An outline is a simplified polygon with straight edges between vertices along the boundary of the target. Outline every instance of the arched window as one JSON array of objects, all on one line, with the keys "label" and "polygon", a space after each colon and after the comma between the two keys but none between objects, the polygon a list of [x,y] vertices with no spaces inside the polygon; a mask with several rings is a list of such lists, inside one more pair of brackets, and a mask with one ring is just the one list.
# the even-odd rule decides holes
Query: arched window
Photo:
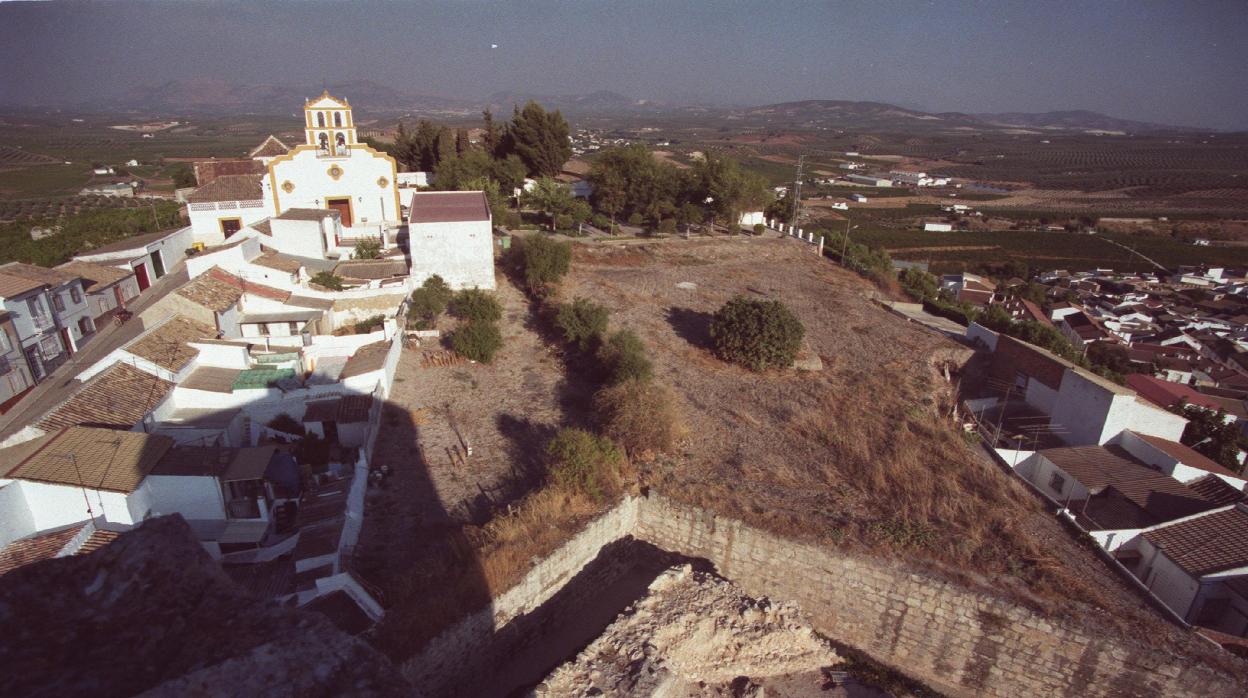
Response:
[{"label": "arched window", "polygon": [[321,133],[319,136],[319,149],[323,152],[328,152],[329,148],[329,140],[327,134]]},{"label": "arched window", "polygon": [[325,127],[326,123],[325,124],[325,119],[324,112],[317,112],[317,122],[319,127]]},{"label": "arched window", "polygon": [[338,155],[344,155],[347,153],[347,149],[345,135],[340,132],[336,134],[336,150]]},{"label": "arched window", "polygon": [[341,112],[334,112],[334,124],[337,128],[342,126],[342,119]]}]

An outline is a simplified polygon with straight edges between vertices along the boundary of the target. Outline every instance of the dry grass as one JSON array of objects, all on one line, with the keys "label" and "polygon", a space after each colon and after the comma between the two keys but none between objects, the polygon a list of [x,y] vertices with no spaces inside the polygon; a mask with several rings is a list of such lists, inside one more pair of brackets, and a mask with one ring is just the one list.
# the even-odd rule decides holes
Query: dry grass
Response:
[{"label": "dry grass", "polygon": [[[685,402],[689,435],[675,456],[657,461],[642,472],[643,479],[665,495],[730,516],[791,538],[904,560],[925,572],[1008,598],[1040,610],[1127,628],[1150,627],[1150,636],[1182,642],[1177,631],[1164,623],[1081,542],[1075,540],[1037,501],[975,445],[969,445],[948,416],[955,396],[944,371],[959,368],[971,354],[966,348],[897,318],[870,301],[881,290],[821,259],[797,241],[758,238],[714,241],[673,241],[616,251],[605,245],[579,247],[564,293],[592,298],[612,309],[612,328],[632,328],[651,347],[656,379],[673,387]],[[720,362],[711,355],[705,332],[710,314],[736,293],[781,300],[806,325],[808,342],[824,362],[825,370],[813,374],[779,371],[757,374]]]}]

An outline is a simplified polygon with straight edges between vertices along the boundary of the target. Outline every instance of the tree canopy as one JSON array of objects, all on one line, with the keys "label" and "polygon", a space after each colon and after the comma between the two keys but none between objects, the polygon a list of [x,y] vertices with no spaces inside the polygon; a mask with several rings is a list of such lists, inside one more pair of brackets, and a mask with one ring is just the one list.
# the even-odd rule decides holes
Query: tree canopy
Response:
[{"label": "tree canopy", "polygon": [[508,127],[502,140],[502,152],[495,155],[517,154],[527,166],[529,175],[553,177],[559,174],[564,164],[572,155],[568,124],[559,111],[548,112],[536,102],[530,101],[521,109],[517,107],[514,111],[512,121]]}]

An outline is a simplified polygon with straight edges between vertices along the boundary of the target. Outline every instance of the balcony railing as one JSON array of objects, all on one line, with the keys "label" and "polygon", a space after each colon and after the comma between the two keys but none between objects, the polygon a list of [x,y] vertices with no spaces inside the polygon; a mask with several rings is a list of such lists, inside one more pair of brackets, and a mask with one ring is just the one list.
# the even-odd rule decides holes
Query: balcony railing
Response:
[{"label": "balcony railing", "polygon": [[39,330],[47,330],[53,328],[55,323],[53,317],[49,315],[32,315],[31,321],[35,328]]}]

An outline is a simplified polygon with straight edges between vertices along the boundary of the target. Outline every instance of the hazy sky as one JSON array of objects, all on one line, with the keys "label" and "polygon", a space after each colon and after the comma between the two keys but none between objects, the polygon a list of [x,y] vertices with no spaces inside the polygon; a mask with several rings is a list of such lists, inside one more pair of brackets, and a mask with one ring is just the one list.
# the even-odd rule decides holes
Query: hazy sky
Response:
[{"label": "hazy sky", "polygon": [[315,84],[365,78],[426,94],[477,99],[500,90],[565,94],[609,90],[637,98],[744,104],[815,98],[887,101],[934,111],[1043,111],[1082,108],[1128,118],[1184,125],[1248,129],[1248,1],[1053,0],[961,2],[831,2],[633,1],[280,2],[116,2],[7,3],[0,6],[0,103],[78,101],[121,93],[133,86],[184,78],[214,78],[246,83]]}]

